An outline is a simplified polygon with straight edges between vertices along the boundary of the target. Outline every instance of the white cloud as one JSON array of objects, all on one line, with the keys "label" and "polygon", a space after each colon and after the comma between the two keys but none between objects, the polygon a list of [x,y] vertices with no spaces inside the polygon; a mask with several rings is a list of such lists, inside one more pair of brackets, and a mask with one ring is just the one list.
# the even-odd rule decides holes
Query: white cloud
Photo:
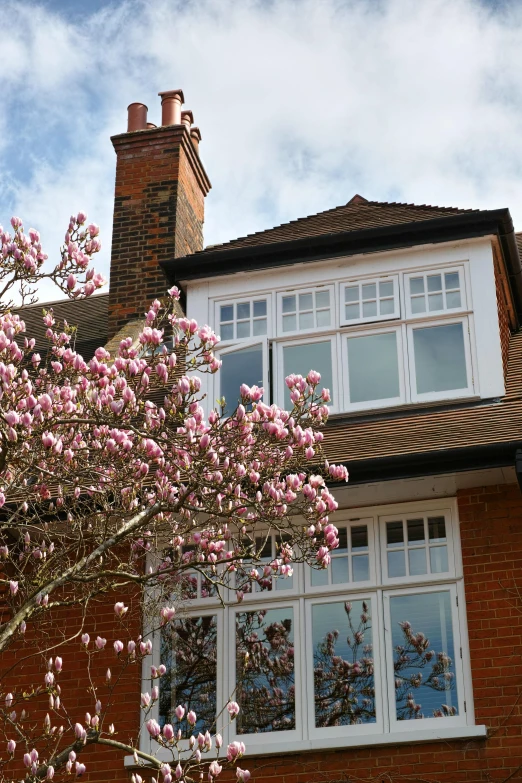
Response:
[{"label": "white cloud", "polygon": [[126,128],[126,104],[139,99],[148,104],[152,122],[161,116],[157,91],[181,86],[203,134],[201,153],[214,187],[207,201],[206,243],[221,241],[346,202],[356,191],[372,199],[490,208],[508,206],[522,229],[522,98],[519,75],[522,71],[522,6],[515,3],[495,12],[475,0],[395,0],[344,2],[333,0],[241,0],[156,0],[152,3],[130,1],[111,4],[83,19],[31,3],[3,3],[5,9],[18,14],[18,23],[4,42],[0,72],[6,109],[0,122],[1,216],[5,222],[13,210],[40,229],[50,249],[58,246],[70,211],[83,208],[102,225],[105,241],[104,272],[108,267],[115,159],[109,136]]}]

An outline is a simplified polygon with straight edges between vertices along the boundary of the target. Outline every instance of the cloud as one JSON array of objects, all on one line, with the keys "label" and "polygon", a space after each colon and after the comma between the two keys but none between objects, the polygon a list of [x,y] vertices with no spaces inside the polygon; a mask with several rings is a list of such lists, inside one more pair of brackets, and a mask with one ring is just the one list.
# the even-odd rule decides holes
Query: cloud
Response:
[{"label": "cloud", "polygon": [[127,104],[138,99],[148,104],[152,122],[161,116],[157,91],[181,86],[203,134],[201,153],[213,186],[207,202],[205,241],[212,244],[344,203],[357,191],[371,199],[488,208],[508,206],[522,229],[522,96],[519,75],[522,70],[522,5],[514,3],[492,5],[471,0],[359,0],[345,3],[338,0],[166,0],[95,3],[83,18],[67,12],[68,3],[4,3],[4,13],[18,20],[4,35],[1,71],[4,110],[0,123],[0,214],[5,223],[13,211],[40,229],[49,249],[57,249],[71,210],[85,209],[102,225],[105,244],[102,267],[108,273],[115,159],[109,135],[125,130]]}]

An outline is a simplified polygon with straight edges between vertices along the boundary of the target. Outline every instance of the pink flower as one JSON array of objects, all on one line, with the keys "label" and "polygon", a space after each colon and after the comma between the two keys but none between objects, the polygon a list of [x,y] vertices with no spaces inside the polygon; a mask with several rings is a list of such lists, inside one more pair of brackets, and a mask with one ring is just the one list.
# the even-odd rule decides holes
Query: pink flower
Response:
[{"label": "pink flower", "polygon": [[19,585],[17,581],[10,581],[9,583],[11,595],[15,596],[17,594],[19,587]]},{"label": "pink flower", "polygon": [[228,745],[227,750],[227,760],[230,762],[240,757],[244,754],[245,750],[245,746],[243,742],[234,741]]},{"label": "pink flower", "polygon": [[163,607],[160,612],[161,618],[161,624],[163,625],[169,622],[174,616],[177,610],[173,607]]},{"label": "pink flower", "polygon": [[219,765],[217,761],[214,761],[210,764],[208,773],[210,781],[211,780],[217,777],[222,771],[222,766]]},{"label": "pink flower", "polygon": [[171,724],[165,724],[163,727],[163,735],[165,739],[165,740],[170,741],[174,738],[174,730]]},{"label": "pink flower", "polygon": [[99,636],[96,637],[95,644],[96,648],[99,650],[103,649],[105,647],[107,640]]},{"label": "pink flower", "polygon": [[12,755],[15,751],[16,747],[16,742],[12,739],[8,741],[7,746],[7,752]]},{"label": "pink flower", "polygon": [[81,643],[87,647],[90,641],[90,637],[89,634],[85,633],[83,633],[81,639]]},{"label": "pink flower", "polygon": [[238,714],[240,710],[238,703],[234,701],[232,702],[231,702],[227,705],[227,709],[232,720],[233,719],[238,715]]},{"label": "pink flower", "polygon": [[69,274],[67,278],[67,289],[70,291],[74,289],[77,281],[75,276],[73,274]]},{"label": "pink flower", "polygon": [[141,704],[143,708],[146,708],[150,706],[151,700],[150,694],[147,692],[141,694]]},{"label": "pink flower", "polygon": [[237,767],[236,770],[236,776],[238,783],[246,783],[250,780],[251,774],[248,770],[243,770],[239,767]]},{"label": "pink flower", "polygon": [[183,718],[185,714],[185,710],[183,706],[179,705],[178,705],[175,710],[176,717],[181,721]]},{"label": "pink flower", "polygon": [[194,726],[196,724],[197,718],[195,711],[190,710],[187,716],[187,721],[188,721],[190,725]]},{"label": "pink flower", "polygon": [[81,723],[76,723],[75,726],[74,730],[75,732],[75,736],[79,739],[83,739],[83,738],[86,734],[86,732],[84,728]]},{"label": "pink flower", "polygon": [[78,777],[82,776],[85,772],[86,768],[85,764],[76,761],[75,765],[76,775]]},{"label": "pink flower", "polygon": [[128,606],[126,608],[123,602],[117,602],[114,606],[114,610],[116,615],[121,618],[122,617],[123,617],[128,610]]},{"label": "pink flower", "polygon": [[155,738],[159,736],[161,732],[161,728],[155,719],[150,719],[145,724],[148,731],[151,737]]},{"label": "pink flower", "polygon": [[114,647],[115,653],[118,655],[123,651],[124,647],[123,642],[119,641],[121,640],[116,640],[113,645]]},{"label": "pink flower", "polygon": [[54,662],[55,668],[57,672],[61,672],[62,670],[63,663],[61,657],[56,657]]}]

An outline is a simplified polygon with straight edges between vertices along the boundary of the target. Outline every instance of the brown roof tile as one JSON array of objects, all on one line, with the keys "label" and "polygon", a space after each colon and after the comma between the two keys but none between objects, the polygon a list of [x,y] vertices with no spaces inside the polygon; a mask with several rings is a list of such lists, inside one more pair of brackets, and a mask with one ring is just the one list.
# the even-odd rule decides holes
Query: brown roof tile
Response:
[{"label": "brown roof tile", "polygon": [[387,202],[368,201],[357,193],[347,204],[313,215],[301,218],[264,231],[254,233],[222,244],[209,246],[195,255],[225,250],[229,250],[292,240],[371,228],[406,224],[477,211],[478,210]]}]

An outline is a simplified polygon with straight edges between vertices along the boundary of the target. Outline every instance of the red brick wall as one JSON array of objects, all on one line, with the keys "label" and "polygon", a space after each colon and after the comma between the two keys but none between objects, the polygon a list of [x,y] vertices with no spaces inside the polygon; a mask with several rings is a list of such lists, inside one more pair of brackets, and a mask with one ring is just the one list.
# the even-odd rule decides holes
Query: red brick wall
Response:
[{"label": "red brick wall", "polygon": [[253,772],[252,781],[263,783],[372,783],[492,783],[522,780],[522,598],[507,592],[518,584],[522,592],[522,496],[517,485],[480,488],[461,492],[458,499],[460,516],[476,718],[476,723],[488,725],[489,739],[364,748],[281,756],[272,759],[247,757],[242,765]]},{"label": "red brick wall", "polygon": [[201,250],[203,245],[204,198],[211,185],[185,128],[181,125],[164,127],[120,135],[112,138],[117,157],[109,304],[109,338],[129,321],[142,317],[152,300],[165,294],[168,283],[158,263]]},{"label": "red brick wall", "polygon": [[497,263],[494,264],[497,302],[501,346],[504,374],[505,378],[507,374],[510,338],[511,335],[508,309]]}]

